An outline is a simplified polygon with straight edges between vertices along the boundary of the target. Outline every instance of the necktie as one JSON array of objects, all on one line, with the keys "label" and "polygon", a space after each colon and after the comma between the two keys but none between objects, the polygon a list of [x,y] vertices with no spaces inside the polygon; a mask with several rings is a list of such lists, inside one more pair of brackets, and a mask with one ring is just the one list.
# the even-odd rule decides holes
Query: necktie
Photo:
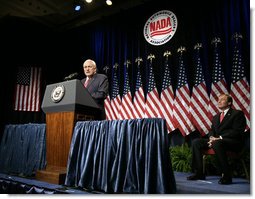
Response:
[{"label": "necktie", "polygon": [[221,123],[224,117],[224,112],[225,111],[221,112],[220,119],[220,121]]},{"label": "necktie", "polygon": [[89,83],[90,79],[89,78],[87,79],[86,80],[84,84],[85,87],[87,87]]}]

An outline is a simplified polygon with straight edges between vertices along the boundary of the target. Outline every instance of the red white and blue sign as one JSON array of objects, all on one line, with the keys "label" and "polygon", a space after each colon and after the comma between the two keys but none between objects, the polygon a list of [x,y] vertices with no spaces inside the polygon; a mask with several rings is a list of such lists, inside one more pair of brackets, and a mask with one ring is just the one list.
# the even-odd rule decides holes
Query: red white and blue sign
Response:
[{"label": "red white and blue sign", "polygon": [[176,15],[172,12],[168,10],[162,10],[152,15],[147,21],[144,27],[144,36],[147,42],[153,45],[159,46],[164,44],[168,42],[174,35],[177,29],[177,20]]}]

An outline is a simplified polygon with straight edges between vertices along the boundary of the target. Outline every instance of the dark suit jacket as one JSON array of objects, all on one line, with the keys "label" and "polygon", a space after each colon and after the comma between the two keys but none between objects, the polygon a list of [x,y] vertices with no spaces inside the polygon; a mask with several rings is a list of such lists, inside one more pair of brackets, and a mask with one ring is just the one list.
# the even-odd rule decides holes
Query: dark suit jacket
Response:
[{"label": "dark suit jacket", "polygon": [[226,114],[222,122],[220,124],[220,113],[215,116],[214,117],[212,121],[212,128],[208,135],[209,136],[213,136],[217,137],[222,136],[223,139],[226,138],[237,140],[241,138],[245,129],[246,125],[246,120],[243,112],[239,110],[235,110],[231,108],[230,108],[228,112]]},{"label": "dark suit jacket", "polygon": [[[108,94],[108,91],[109,85],[107,76],[103,74],[95,74],[90,81],[87,86],[87,89],[89,93],[90,93],[94,100],[95,100],[102,110],[104,109],[104,98],[105,100]],[[85,78],[81,80],[82,84],[84,85],[86,78]]]},{"label": "dark suit jacket", "polygon": [[211,131],[207,134],[206,139],[202,138],[198,138],[192,141],[192,165],[194,170],[199,173],[202,173],[203,164],[202,163],[202,149],[208,149],[208,137],[212,136],[217,137],[222,136],[223,139],[216,142],[217,144],[212,146],[216,154],[217,163],[219,167],[219,171],[227,175],[229,175],[228,159],[226,157],[226,151],[235,151],[237,152],[241,150],[244,145],[244,141],[243,137],[246,124],[246,120],[243,112],[241,111],[230,108],[226,114],[224,118],[220,124],[220,113],[214,116],[212,122],[212,126]]}]

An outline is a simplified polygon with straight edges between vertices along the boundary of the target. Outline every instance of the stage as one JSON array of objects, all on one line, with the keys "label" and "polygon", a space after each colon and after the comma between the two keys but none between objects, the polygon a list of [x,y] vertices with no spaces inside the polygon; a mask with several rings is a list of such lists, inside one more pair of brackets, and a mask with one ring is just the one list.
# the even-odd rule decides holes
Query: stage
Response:
[{"label": "stage", "polygon": [[191,174],[189,173],[174,172],[174,173],[176,180],[177,190],[177,194],[251,194],[250,187],[250,182],[247,180],[243,178],[233,178],[233,184],[229,185],[222,185],[218,184],[218,179],[219,181],[220,176],[206,176],[206,180],[188,181],[185,178]]},{"label": "stage", "polygon": [[[243,178],[233,178],[233,184],[229,185],[222,185],[218,184],[219,176],[207,176],[205,180],[191,181],[187,181],[185,178],[191,174],[189,173],[174,172],[175,180],[176,180],[177,194],[230,194],[228,195],[236,194],[251,195],[251,186],[249,181]],[[11,194],[24,194],[28,193],[32,194],[36,193],[43,194],[108,194],[99,191],[91,190],[86,190],[81,188],[73,187],[69,187],[62,185],[57,185],[44,182],[36,180],[33,178],[26,178],[22,177],[3,174],[0,174],[0,193]]]},{"label": "stage", "polygon": [[[250,182],[243,178],[234,178],[232,185],[222,185],[218,184],[219,176],[207,176],[206,180],[202,181],[187,181],[186,178],[191,173],[174,172],[170,162],[169,145],[164,120],[158,119],[147,119],[145,120],[127,120],[96,122],[77,122],[74,132],[71,147],[65,182],[53,184],[43,181],[43,179],[35,178],[36,171],[42,169],[46,162],[45,155],[45,124],[9,125],[6,128],[1,147],[0,176],[0,193],[11,194],[24,194],[28,193],[51,194],[102,194],[106,193],[135,194],[139,193],[152,194],[210,194],[251,194],[251,189]],[[23,140],[23,144],[18,144]]]}]

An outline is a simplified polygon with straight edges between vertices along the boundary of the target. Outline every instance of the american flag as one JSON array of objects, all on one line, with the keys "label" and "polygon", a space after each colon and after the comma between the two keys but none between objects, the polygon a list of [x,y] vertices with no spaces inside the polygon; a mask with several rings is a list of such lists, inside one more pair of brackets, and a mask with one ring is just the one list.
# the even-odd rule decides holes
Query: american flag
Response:
[{"label": "american flag", "polygon": [[233,100],[233,107],[236,109],[241,110],[244,112],[246,119],[247,127],[246,125],[246,129],[247,131],[250,127],[250,87],[245,75],[244,68],[244,66],[242,56],[242,52],[241,43],[242,35],[236,33],[236,34],[233,35],[234,41],[234,45],[232,72],[232,78],[230,94],[232,96]]},{"label": "american flag", "polygon": [[217,103],[219,94],[228,93],[226,80],[225,79],[221,64],[221,57],[219,46],[221,42],[220,38],[214,38],[212,42],[214,52],[213,53],[213,63],[212,82],[210,95],[209,110],[210,119],[219,112],[218,107],[218,103]]},{"label": "american flag", "polygon": [[120,119],[119,112],[120,114],[120,109],[121,99],[119,91],[119,83],[117,73],[118,65],[116,62],[113,67],[114,70],[113,75],[113,85],[112,90],[111,105],[113,113],[113,120],[115,120]]},{"label": "american flag", "polygon": [[123,95],[121,100],[120,111],[120,119],[131,119],[135,118],[133,111],[134,107],[133,107],[131,91],[130,90],[129,79],[128,70],[128,66],[129,66],[131,62],[128,59],[125,64],[126,66],[125,76],[124,83]]},{"label": "american flag", "polygon": [[188,135],[191,132],[195,130],[195,129],[191,122],[190,115],[189,106],[190,108],[190,92],[187,79],[186,67],[184,63],[184,52],[186,51],[185,47],[179,47],[177,51],[179,54],[179,69],[177,85],[176,94],[174,102],[173,113],[173,120],[175,128],[178,128],[182,134],[184,136]]},{"label": "american flag", "polygon": [[147,59],[149,60],[149,79],[147,95],[145,107],[145,117],[148,118],[156,118],[161,117],[159,111],[159,106],[160,104],[158,92],[157,90],[152,67],[153,59],[155,59],[155,56],[152,54],[150,54]]},{"label": "american flag", "polygon": [[206,85],[202,69],[201,57],[200,52],[202,45],[201,43],[197,43],[194,48],[195,50],[195,57],[194,61],[196,69],[195,74],[195,79],[194,86],[192,90],[191,101],[190,108],[191,116],[191,120],[193,124],[200,133],[202,135],[207,135],[211,127],[211,120],[208,115],[209,113],[208,107],[209,103],[209,97],[207,91]]},{"label": "american flag", "polygon": [[173,124],[173,110],[174,98],[174,94],[172,86],[171,78],[170,74],[169,61],[169,57],[171,54],[171,52],[170,51],[166,51],[164,54],[165,60],[165,68],[163,78],[162,89],[160,99],[160,107],[161,111],[159,111],[163,114],[160,116],[166,120],[167,128],[169,133],[174,130],[175,130],[175,128]]},{"label": "american flag", "polygon": [[106,120],[114,120],[115,117],[111,106],[111,100],[110,95],[107,95],[106,99],[104,101],[104,107],[106,116]]},{"label": "american flag", "polygon": [[[104,107],[106,115],[106,120],[112,120],[114,119],[114,115],[111,105],[111,99],[109,93],[108,94],[105,100],[104,101]],[[106,66],[102,69],[104,70],[106,75],[108,76],[108,72],[109,68],[110,67]]]},{"label": "american flag", "polygon": [[138,57],[135,61],[137,64],[137,69],[136,84],[134,98],[133,102],[134,108],[134,112],[135,118],[144,118],[145,110],[145,97],[143,87],[141,76],[140,67],[142,60],[142,58]]},{"label": "american flag", "polygon": [[19,67],[18,69],[16,86],[15,90],[14,105],[14,110],[19,111],[32,111],[36,112],[40,111],[41,99],[41,81],[42,81],[41,77],[41,73],[42,69],[41,68],[33,67]]}]

